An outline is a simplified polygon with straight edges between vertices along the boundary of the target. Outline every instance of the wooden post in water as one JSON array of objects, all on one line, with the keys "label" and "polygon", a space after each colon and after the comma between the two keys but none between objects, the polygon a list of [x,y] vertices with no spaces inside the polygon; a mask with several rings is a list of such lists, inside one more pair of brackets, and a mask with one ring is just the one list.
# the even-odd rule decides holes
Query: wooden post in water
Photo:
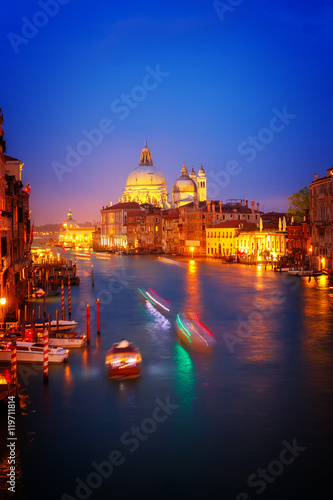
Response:
[{"label": "wooden post in water", "polygon": [[31,320],[31,327],[33,332],[33,336],[34,342],[37,342],[37,334],[35,324],[35,310],[32,311]]},{"label": "wooden post in water", "polygon": [[39,305],[38,308],[38,318],[41,319],[41,305]]},{"label": "wooden post in water", "polygon": [[64,283],[62,279],[61,286],[61,297],[62,313],[62,320],[65,320],[65,311],[64,294]]},{"label": "wooden post in water", "polygon": [[28,282],[28,299],[31,295],[31,280],[29,277]]},{"label": "wooden post in water", "polygon": [[15,385],[16,387],[17,383],[17,356],[16,341],[12,341],[11,344],[11,384]]},{"label": "wooden post in water", "polygon": [[25,338],[26,334],[26,329],[27,313],[27,306],[25,303],[24,310],[24,315],[23,334],[23,338]]},{"label": "wooden post in water", "polygon": [[17,331],[20,332],[21,330],[21,313],[20,309],[18,309],[17,314]]},{"label": "wooden post in water", "polygon": [[89,303],[86,307],[86,313],[87,331],[87,343],[89,346],[90,342],[90,312]]},{"label": "wooden post in water", "polygon": [[94,288],[94,278],[93,265],[91,265],[91,271],[92,285]]},{"label": "wooden post in water", "polygon": [[48,368],[48,354],[49,334],[48,330],[43,330],[43,355],[44,353],[43,360],[43,365],[44,379],[44,383],[48,383],[48,377],[49,373]]},{"label": "wooden post in water", "polygon": [[56,329],[58,332],[59,328],[59,312],[60,311],[56,310]]},{"label": "wooden post in water", "polygon": [[69,320],[71,320],[71,288],[70,277],[68,274],[68,310]]},{"label": "wooden post in water", "polygon": [[47,294],[44,294],[43,299],[43,331],[45,328],[45,322],[46,314],[46,310],[45,295]]},{"label": "wooden post in water", "polygon": [[99,298],[97,298],[96,305],[97,321],[97,335],[100,335],[100,303]]}]

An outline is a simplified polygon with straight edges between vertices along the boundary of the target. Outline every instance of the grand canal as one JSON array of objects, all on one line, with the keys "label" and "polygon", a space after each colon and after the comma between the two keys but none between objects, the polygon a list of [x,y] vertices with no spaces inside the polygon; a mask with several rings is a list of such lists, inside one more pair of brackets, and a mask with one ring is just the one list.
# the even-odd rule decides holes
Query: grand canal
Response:
[{"label": "grand canal", "polygon": [[[323,498],[322,488],[330,467],[332,443],[333,375],[333,290],[328,289],[326,276],[313,280],[294,278],[259,267],[250,267],[201,259],[192,261],[154,256],[123,256],[100,254],[85,258],[77,257],[77,270],[81,280],[80,287],[72,287],[72,317],[80,322],[78,331],[85,332],[85,306],[91,305],[92,331],[90,347],[71,351],[67,365],[50,367],[49,384],[44,385],[41,369],[20,366],[20,407],[16,413],[17,453],[15,499],[176,499],[217,498],[234,500],[265,499],[297,499],[311,493],[313,498]],[[194,310],[218,340],[213,355],[196,354],[186,350],[178,343],[174,326],[175,316],[167,318],[140,301],[137,289],[141,286],[150,286],[172,303],[175,311]],[[143,361],[140,379],[118,382],[107,378],[104,369],[105,356],[112,343],[124,337],[135,342],[141,350]],[[1,407],[1,498],[7,498],[7,412]],[[98,296],[101,302],[101,335],[97,339],[95,323],[95,303]],[[55,309],[61,310],[59,297],[47,299],[47,312],[55,317]],[[94,288],[91,282],[91,265],[94,269]],[[39,301],[28,303],[37,309]]]}]

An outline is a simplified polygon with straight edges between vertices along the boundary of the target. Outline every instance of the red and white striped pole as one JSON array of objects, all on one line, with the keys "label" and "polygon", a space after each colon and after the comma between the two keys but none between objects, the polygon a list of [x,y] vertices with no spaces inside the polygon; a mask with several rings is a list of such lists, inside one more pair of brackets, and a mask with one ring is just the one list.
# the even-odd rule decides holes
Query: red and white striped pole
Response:
[{"label": "red and white striped pole", "polygon": [[65,311],[64,294],[64,283],[62,279],[61,286],[61,297],[62,313],[62,320],[65,320]]},{"label": "red and white striped pole", "polygon": [[90,312],[89,303],[86,307],[86,313],[87,331],[87,343],[89,346],[90,342]]},{"label": "red and white striped pole", "polygon": [[97,335],[100,335],[100,302],[98,298],[97,299],[96,305],[97,321]]},{"label": "red and white striped pole", "polygon": [[11,383],[14,385],[16,385],[17,381],[17,355],[16,342],[14,341],[12,341],[11,346]]},{"label": "red and white striped pole", "polygon": [[70,277],[68,274],[68,308],[69,320],[71,320],[71,290]]},{"label": "red and white striped pole", "polygon": [[49,333],[47,329],[46,328],[43,332],[43,351],[44,355],[43,360],[44,380],[44,382],[48,382],[48,349],[49,337]]}]

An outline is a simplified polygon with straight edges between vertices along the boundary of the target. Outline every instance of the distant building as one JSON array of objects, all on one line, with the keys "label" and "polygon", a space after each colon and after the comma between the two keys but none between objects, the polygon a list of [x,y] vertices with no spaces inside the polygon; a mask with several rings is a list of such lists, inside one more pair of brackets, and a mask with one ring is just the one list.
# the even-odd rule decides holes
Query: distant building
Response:
[{"label": "distant building", "polygon": [[175,182],[172,189],[172,206],[181,206],[190,202],[206,201],[207,183],[206,185],[207,180],[204,169],[201,164],[197,177],[193,167],[189,175],[184,161],[181,171],[181,175]]},{"label": "distant building", "polygon": [[93,235],[97,228],[95,227],[81,227],[77,224],[75,219],[73,218],[71,209],[70,208],[67,217],[64,221],[60,226],[59,237],[59,243],[65,247],[92,248],[93,246]]},{"label": "distant building", "polygon": [[333,178],[333,167],[327,169],[325,177],[320,178],[315,173],[314,180],[309,186],[310,200],[310,221],[311,235],[312,257],[318,268],[328,268],[332,271],[332,219],[333,215],[332,208],[332,198],[333,190],[332,186]]}]

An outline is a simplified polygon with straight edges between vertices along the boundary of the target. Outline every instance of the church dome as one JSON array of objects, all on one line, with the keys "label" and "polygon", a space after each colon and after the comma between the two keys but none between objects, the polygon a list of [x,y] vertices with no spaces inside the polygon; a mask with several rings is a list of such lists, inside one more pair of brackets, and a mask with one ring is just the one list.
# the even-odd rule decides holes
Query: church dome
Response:
[{"label": "church dome", "polygon": [[183,163],[183,167],[181,171],[181,175],[176,181],[173,186],[172,191],[172,195],[184,193],[188,194],[186,195],[194,196],[197,192],[197,186],[195,182],[189,176],[187,170],[185,166],[185,163]]},{"label": "church dome", "polygon": [[149,189],[150,186],[166,186],[165,178],[164,177],[160,170],[153,166],[153,162],[151,152],[147,145],[147,141],[145,141],[145,147],[142,149],[139,164],[139,166],[132,170],[127,179],[126,188],[138,187],[140,186]]}]

